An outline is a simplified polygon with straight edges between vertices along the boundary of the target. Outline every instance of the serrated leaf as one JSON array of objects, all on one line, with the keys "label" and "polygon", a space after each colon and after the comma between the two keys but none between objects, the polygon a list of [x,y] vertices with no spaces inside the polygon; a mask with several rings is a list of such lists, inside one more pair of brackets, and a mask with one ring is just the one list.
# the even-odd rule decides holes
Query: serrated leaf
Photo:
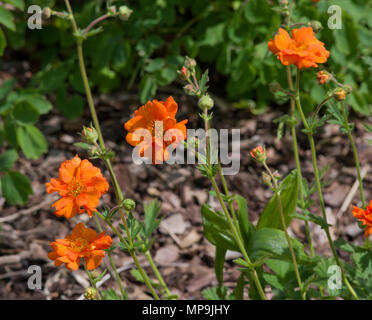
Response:
[{"label": "serrated leaf", "polygon": [[21,173],[14,171],[5,174],[1,179],[1,183],[2,193],[7,202],[11,205],[22,205],[26,203],[28,199],[29,195],[33,193],[29,179]]},{"label": "serrated leaf", "polygon": [[230,226],[225,216],[221,213],[217,211],[213,211],[210,207],[204,204],[201,209],[203,222],[203,232],[208,241],[212,243],[213,245],[230,250],[239,251],[234,239],[232,231],[230,230]]},{"label": "serrated leaf", "polygon": [[0,172],[4,172],[8,171],[12,168],[18,157],[18,152],[17,154],[16,150],[8,150],[1,154],[0,155]]},{"label": "serrated leaf", "polygon": [[4,26],[12,31],[15,31],[16,29],[15,23],[14,22],[14,18],[11,12],[3,7],[4,6],[0,6],[0,24],[4,25]]},{"label": "serrated leaf", "polygon": [[[288,226],[291,220],[291,216],[296,209],[299,189],[298,183],[297,172],[298,171],[294,170],[280,183],[280,198],[281,198],[286,225]],[[261,215],[257,225],[257,229],[267,228],[271,228],[282,229],[280,214],[278,203],[278,199],[276,195],[273,195],[269,201]]]},{"label": "serrated leaf", "polygon": [[21,126],[17,128],[17,140],[20,147],[22,151],[27,158],[34,159],[38,158],[43,154],[47,152],[47,142],[44,136],[39,129],[32,125],[27,125],[25,126]]},{"label": "serrated leaf", "polygon": [[39,113],[37,109],[27,101],[26,100],[22,100],[22,101],[16,103],[14,108],[13,111],[13,115],[16,120],[24,124],[32,124],[36,123],[39,117]]}]

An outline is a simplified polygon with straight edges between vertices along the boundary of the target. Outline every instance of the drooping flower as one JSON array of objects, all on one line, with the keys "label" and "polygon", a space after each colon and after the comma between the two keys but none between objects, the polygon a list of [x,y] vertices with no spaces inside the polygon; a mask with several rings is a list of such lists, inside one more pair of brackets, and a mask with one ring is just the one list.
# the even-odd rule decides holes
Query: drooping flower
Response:
[{"label": "drooping flower", "polygon": [[142,157],[151,157],[154,165],[162,162],[168,160],[170,155],[167,149],[171,144],[174,149],[181,142],[187,138],[186,125],[188,120],[177,122],[175,118],[178,108],[177,104],[171,96],[165,102],[156,100],[150,101],[134,112],[134,117],[127,121],[124,126],[128,133],[125,140],[131,145],[139,147],[138,154]]},{"label": "drooping flower", "polygon": [[71,234],[64,239],[58,239],[50,244],[53,250],[48,253],[48,257],[55,262],[56,267],[65,264],[66,268],[70,270],[78,270],[80,263],[80,261],[83,257],[85,260],[87,270],[92,270],[96,268],[100,265],[105,254],[104,250],[110,247],[112,243],[112,238],[104,233],[98,234],[95,230],[85,227],[83,223],[80,223],[76,225]]},{"label": "drooping flower", "polygon": [[342,88],[336,88],[333,92],[333,94],[334,98],[338,101],[342,101],[346,99],[347,92]]},{"label": "drooping flower", "polygon": [[367,239],[371,233],[372,235],[372,200],[371,200],[369,205],[366,208],[366,210],[364,210],[355,206],[353,206],[353,210],[352,212],[355,218],[359,219],[362,223],[362,224],[366,226],[365,232],[365,236]]},{"label": "drooping flower", "polygon": [[317,77],[318,82],[321,84],[327,83],[331,78],[331,75],[326,71],[322,70],[318,72],[316,77]]},{"label": "drooping flower", "polygon": [[251,157],[257,161],[260,162],[265,162],[266,160],[266,155],[265,148],[261,146],[256,146],[258,147],[253,148],[250,152]]},{"label": "drooping flower", "polygon": [[55,215],[59,216],[63,216],[69,219],[73,217],[77,214],[81,214],[86,211],[91,218],[99,202],[101,195],[107,192],[109,187],[106,178],[103,177],[100,169],[95,167],[87,160],[81,160],[77,155],[71,160],[67,160],[62,163],[59,170],[59,177],[56,179],[52,178],[50,182],[46,184],[46,191],[49,193],[58,192],[62,198],[57,201],[51,206],[56,208]]},{"label": "drooping flower", "polygon": [[292,30],[292,37],[290,37],[287,31],[281,28],[279,29],[279,33],[272,39],[268,43],[268,48],[276,55],[283,65],[295,65],[298,69],[314,67],[318,67],[318,63],[325,63],[331,53],[325,49],[324,44],[315,37],[313,29],[310,27],[303,27],[301,28]]}]

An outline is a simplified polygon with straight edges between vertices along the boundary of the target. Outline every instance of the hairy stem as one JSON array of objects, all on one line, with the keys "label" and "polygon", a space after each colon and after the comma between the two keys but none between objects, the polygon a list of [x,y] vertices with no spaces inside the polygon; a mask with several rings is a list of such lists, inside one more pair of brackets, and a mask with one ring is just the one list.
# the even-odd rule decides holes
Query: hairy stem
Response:
[{"label": "hairy stem", "polygon": [[355,299],[359,299],[357,295],[347,279],[343,268],[340,261],[332,239],[329,229],[323,196],[321,185],[319,172],[317,164],[317,160],[315,144],[312,129],[309,125],[303,112],[300,100],[299,91],[300,72],[301,71],[297,70],[296,83],[296,97],[295,102],[303,123],[307,132],[307,136],[310,144],[313,164],[314,175],[316,182],[316,186],[319,200],[321,207],[323,219],[325,223],[324,229],[332,252],[335,260],[337,264],[341,270],[343,280],[347,288],[351,294]]},{"label": "hairy stem", "polygon": [[[291,97],[290,101],[291,113],[291,121],[290,125],[292,138],[293,142],[293,151],[295,159],[297,171],[297,176],[299,188],[300,204],[302,211],[305,207],[305,203],[303,191],[302,178],[302,173],[299,155],[298,148],[296,132],[295,124],[296,120],[295,113],[295,101]],[[305,221],[305,230],[309,247],[310,248],[311,256],[315,255],[308,221]],[[294,91],[294,88],[290,68],[288,65],[286,68],[289,87],[292,92]]]},{"label": "hairy stem", "polygon": [[296,276],[300,291],[302,299],[306,301],[306,292],[307,291],[303,290],[303,287],[301,279],[295,254],[293,247],[292,242],[288,233],[284,215],[282,202],[281,200],[280,193],[277,181],[270,169],[267,165],[265,161],[264,164],[263,162],[264,167],[270,176],[272,181],[273,181],[274,187],[274,191],[277,197],[281,220],[282,226],[288,245],[291,254],[293,266],[294,266]]}]

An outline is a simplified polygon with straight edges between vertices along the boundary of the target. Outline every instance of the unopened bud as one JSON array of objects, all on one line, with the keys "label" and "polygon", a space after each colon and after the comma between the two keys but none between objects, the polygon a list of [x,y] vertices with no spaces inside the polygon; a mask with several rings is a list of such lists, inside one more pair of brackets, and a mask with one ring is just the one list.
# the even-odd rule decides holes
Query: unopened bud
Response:
[{"label": "unopened bud", "polygon": [[85,290],[85,298],[88,300],[95,300],[95,299],[97,295],[97,290],[95,288],[91,287],[90,287]]},{"label": "unopened bud", "polygon": [[117,11],[117,8],[114,6],[110,6],[108,9],[109,13],[113,14],[111,15],[116,15]]},{"label": "unopened bud", "polygon": [[288,0],[280,0],[280,5],[285,6],[289,5],[288,4]]},{"label": "unopened bud", "polygon": [[326,71],[322,70],[318,72],[316,77],[319,83],[322,84],[326,83],[331,79],[331,75]]},{"label": "unopened bud", "polygon": [[183,87],[183,88],[186,94],[189,95],[194,95],[194,89],[192,85],[190,84],[186,85]]},{"label": "unopened bud", "polygon": [[42,11],[42,14],[45,19],[49,19],[51,17],[52,11],[49,7],[45,7]]},{"label": "unopened bud", "polygon": [[333,92],[333,97],[338,101],[342,101],[346,99],[347,91],[346,93],[345,89],[341,88],[336,88]]},{"label": "unopened bud", "polygon": [[310,21],[308,25],[313,29],[315,33],[316,33],[322,30],[323,28],[322,24],[320,23],[322,22],[316,21]]},{"label": "unopened bud", "polygon": [[269,88],[272,93],[279,92],[277,91],[281,90],[281,87],[279,83],[275,81],[273,82],[272,82],[269,84]]},{"label": "unopened bud", "polygon": [[214,102],[212,98],[207,94],[204,95],[204,96],[199,99],[198,103],[199,107],[203,110],[207,109],[208,110],[213,108],[214,104]]},{"label": "unopened bud", "polygon": [[262,172],[262,179],[263,183],[269,186],[270,187],[272,187],[272,183],[270,175],[265,172]]},{"label": "unopened bud", "polygon": [[97,142],[98,137],[98,133],[95,128],[91,127],[87,127],[83,126],[83,128],[82,135],[87,143],[94,144]]},{"label": "unopened bud", "polygon": [[124,209],[129,212],[133,211],[136,205],[135,201],[131,199],[127,198],[129,199],[125,199],[122,204]]},{"label": "unopened bud", "polygon": [[124,21],[128,20],[133,11],[134,10],[132,10],[126,6],[120,6],[119,9],[119,18]]},{"label": "unopened bud", "polygon": [[177,71],[179,75],[180,75],[183,80],[187,80],[189,78],[190,74],[189,70],[185,67],[184,66],[180,69],[182,70]]},{"label": "unopened bud", "polygon": [[192,70],[196,67],[196,63],[195,59],[189,58],[191,57],[186,56],[184,66],[190,70]]},{"label": "unopened bud", "polygon": [[251,157],[257,161],[261,163],[264,163],[266,160],[266,153],[265,148],[261,146],[257,146],[257,147],[251,150],[250,153]]}]

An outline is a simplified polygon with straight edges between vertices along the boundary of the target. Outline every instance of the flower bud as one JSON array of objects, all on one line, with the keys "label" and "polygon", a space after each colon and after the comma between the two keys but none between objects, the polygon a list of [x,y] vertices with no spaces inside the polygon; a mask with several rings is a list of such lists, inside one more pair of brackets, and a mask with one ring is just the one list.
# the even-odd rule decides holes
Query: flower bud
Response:
[{"label": "flower bud", "polygon": [[98,133],[95,128],[91,127],[87,127],[83,126],[83,128],[82,135],[87,143],[94,144],[97,142],[98,137]]},{"label": "flower bud", "polygon": [[285,6],[289,5],[288,4],[288,0],[280,0],[280,5]]},{"label": "flower bud", "polygon": [[133,11],[134,10],[132,10],[126,6],[120,6],[119,9],[119,18],[124,21],[128,20]]},{"label": "flower bud", "polygon": [[113,14],[111,15],[116,15],[117,11],[117,8],[114,6],[110,6],[108,9],[109,13]]},{"label": "flower bud", "polygon": [[191,57],[186,56],[184,66],[190,70],[194,69],[196,67],[196,63],[195,59],[189,58]]},{"label": "flower bud", "polygon": [[52,14],[52,10],[48,7],[46,7],[42,10],[42,14],[45,19],[49,19],[50,18]]},{"label": "flower bud", "polygon": [[189,95],[194,95],[194,89],[192,85],[190,84],[186,85],[183,87],[183,88],[186,94]]},{"label": "flower bud", "polygon": [[207,109],[208,110],[213,108],[214,104],[214,102],[212,98],[207,94],[204,95],[204,96],[200,98],[198,103],[199,107],[203,110]]},{"label": "flower bud", "polygon": [[347,92],[342,88],[336,88],[333,92],[333,97],[338,101],[342,101],[346,99]]},{"label": "flower bud", "polygon": [[184,66],[180,69],[182,70],[177,71],[179,75],[180,75],[183,80],[187,80],[189,78],[190,74],[189,70],[185,67]]},{"label": "flower bud", "polygon": [[97,295],[97,290],[95,288],[91,287],[90,287],[85,290],[85,298],[88,300],[95,300],[95,299]]},{"label": "flower bud", "polygon": [[251,150],[250,153],[251,157],[257,161],[261,163],[264,163],[266,160],[266,153],[265,148],[261,146],[257,146],[257,147]]},{"label": "flower bud", "polygon": [[272,187],[272,183],[270,175],[265,172],[262,172],[262,179],[263,183],[269,186],[270,187]]},{"label": "flower bud", "polygon": [[322,22],[316,21],[310,21],[308,25],[313,29],[315,33],[316,33],[322,30],[323,28],[322,24],[320,23]]},{"label": "flower bud", "polygon": [[269,90],[273,93],[278,92],[281,88],[280,84],[278,82],[274,81],[273,83],[272,81],[269,85]]},{"label": "flower bud", "polygon": [[322,84],[326,83],[331,79],[331,75],[326,71],[322,70],[318,72],[316,77],[319,83]]},{"label": "flower bud", "polygon": [[129,199],[125,199],[122,203],[123,207],[125,210],[130,212],[133,211],[136,205],[135,201],[131,199],[127,198]]}]

